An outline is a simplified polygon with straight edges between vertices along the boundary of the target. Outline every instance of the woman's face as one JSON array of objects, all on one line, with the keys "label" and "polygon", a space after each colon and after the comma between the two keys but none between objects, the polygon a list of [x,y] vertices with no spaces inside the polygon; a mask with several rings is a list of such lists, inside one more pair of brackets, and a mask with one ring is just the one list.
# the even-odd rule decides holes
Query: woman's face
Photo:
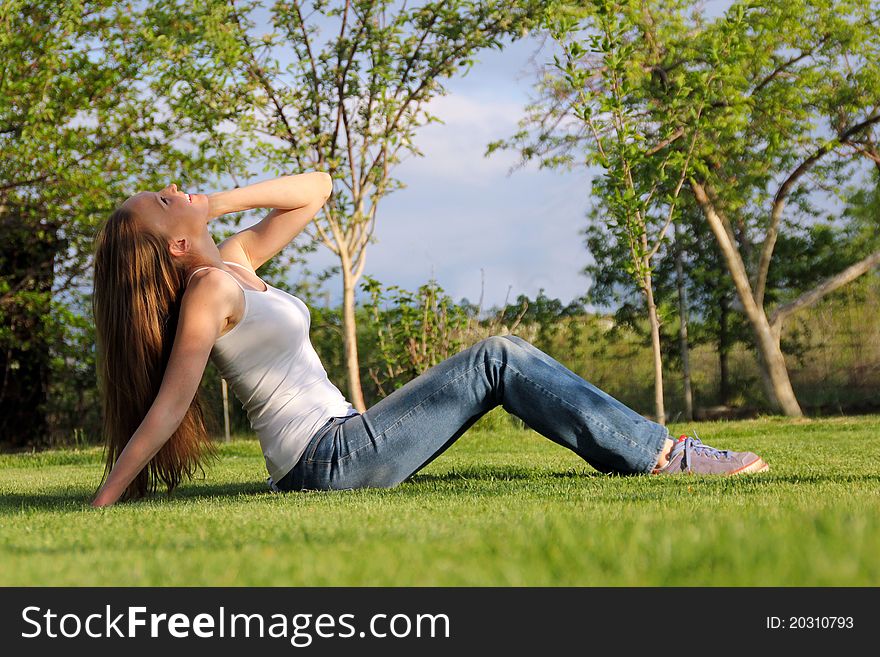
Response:
[{"label": "woman's face", "polygon": [[142,228],[172,240],[183,238],[191,240],[207,232],[206,226],[208,221],[208,198],[202,194],[188,194],[178,190],[176,184],[172,184],[157,192],[146,191],[136,194],[125,201],[123,206],[135,212]]}]

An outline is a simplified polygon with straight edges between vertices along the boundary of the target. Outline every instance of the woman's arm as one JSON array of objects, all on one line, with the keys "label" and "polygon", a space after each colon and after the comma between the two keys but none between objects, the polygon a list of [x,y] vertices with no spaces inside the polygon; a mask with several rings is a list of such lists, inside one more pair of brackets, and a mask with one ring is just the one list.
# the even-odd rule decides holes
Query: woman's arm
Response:
[{"label": "woman's arm", "polygon": [[332,180],[328,173],[317,172],[289,175],[237,188],[208,195],[209,215],[212,219],[226,214],[261,208],[288,209],[297,209],[315,203],[319,198],[322,205],[332,191]]},{"label": "woman's arm", "polygon": [[263,207],[274,209],[258,223],[239,232],[226,240],[229,244],[236,243],[255,271],[289,244],[311,221],[332,193],[332,179],[322,171],[281,177],[209,196],[209,213],[225,213]]},{"label": "woman's arm", "polygon": [[160,388],[149,410],[121,453],[104,484],[92,502],[93,507],[103,507],[115,503],[131,483],[179,427],[197,391],[213,345],[231,311],[232,296],[227,284],[234,285],[221,271],[209,270],[194,279],[184,292],[173,346]]}]

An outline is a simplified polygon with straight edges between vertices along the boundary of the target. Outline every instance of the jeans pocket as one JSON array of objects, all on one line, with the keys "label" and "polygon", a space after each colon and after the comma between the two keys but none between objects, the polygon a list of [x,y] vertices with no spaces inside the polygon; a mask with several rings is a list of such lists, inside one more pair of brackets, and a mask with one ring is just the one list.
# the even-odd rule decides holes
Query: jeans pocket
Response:
[{"label": "jeans pocket", "polygon": [[308,463],[312,461],[319,446],[326,436],[331,433],[331,430],[337,418],[335,417],[330,417],[325,423],[315,434],[311,439],[307,447],[304,460]]}]

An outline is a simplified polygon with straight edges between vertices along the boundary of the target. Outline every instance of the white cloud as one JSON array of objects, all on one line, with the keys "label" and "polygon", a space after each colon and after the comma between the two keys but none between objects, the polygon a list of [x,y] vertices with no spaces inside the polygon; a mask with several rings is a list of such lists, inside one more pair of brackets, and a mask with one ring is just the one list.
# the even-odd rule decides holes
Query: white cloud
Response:
[{"label": "white cloud", "polygon": [[487,158],[484,154],[487,144],[491,141],[508,136],[516,130],[517,123],[523,112],[522,103],[505,100],[494,100],[453,94],[436,98],[428,105],[428,111],[442,120],[442,124],[431,124],[419,130],[415,139],[416,146],[424,153],[424,157],[407,156],[395,171],[396,177],[406,182],[414,180],[429,179],[441,182],[467,184],[485,187],[488,176],[503,174],[517,161],[512,152],[500,151]]}]

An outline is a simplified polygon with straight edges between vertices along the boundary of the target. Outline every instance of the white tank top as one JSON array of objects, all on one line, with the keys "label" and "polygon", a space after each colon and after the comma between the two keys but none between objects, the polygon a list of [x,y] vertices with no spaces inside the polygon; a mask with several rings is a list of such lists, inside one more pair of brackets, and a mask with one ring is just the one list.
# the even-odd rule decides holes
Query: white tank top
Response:
[{"label": "white tank top", "polygon": [[[304,452],[311,437],[332,417],[358,414],[328,377],[309,339],[310,315],[308,308],[300,299],[268,284],[265,291],[248,289],[227,272],[239,284],[244,294],[245,308],[240,321],[230,330],[215,341],[210,357],[245,409],[250,423],[258,436],[269,474],[276,483],[295,466]],[[226,264],[248,269],[237,263],[222,261]],[[195,272],[209,267],[199,267],[191,273],[187,285]]]}]

